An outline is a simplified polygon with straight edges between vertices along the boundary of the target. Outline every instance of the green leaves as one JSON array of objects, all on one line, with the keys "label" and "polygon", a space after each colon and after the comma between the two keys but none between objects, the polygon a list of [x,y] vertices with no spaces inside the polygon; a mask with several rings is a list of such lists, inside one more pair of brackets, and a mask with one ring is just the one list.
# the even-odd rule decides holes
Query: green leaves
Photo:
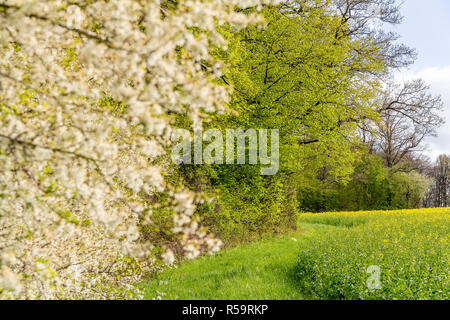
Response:
[{"label": "green leaves", "polygon": [[[270,7],[263,12],[268,26],[263,29],[251,26],[239,32],[234,32],[230,29],[223,29],[223,34],[229,38],[229,51],[217,51],[218,55],[229,63],[230,67],[225,75],[229,83],[235,88],[235,93],[230,107],[238,114],[220,118],[219,122],[224,126],[280,129],[281,147],[281,165],[283,170],[298,172],[305,169],[304,163],[314,161],[318,167],[328,166],[331,174],[337,179],[345,179],[352,171],[352,166],[356,156],[352,148],[355,141],[355,131],[359,122],[374,116],[369,102],[378,84],[375,80],[368,78],[361,82],[362,72],[376,72],[383,68],[377,57],[377,49],[368,42],[364,43],[347,37],[336,37],[337,31],[345,27],[339,18],[329,14],[324,9],[305,6],[301,13],[287,14],[288,8]],[[363,46],[366,50],[359,50]]]}]

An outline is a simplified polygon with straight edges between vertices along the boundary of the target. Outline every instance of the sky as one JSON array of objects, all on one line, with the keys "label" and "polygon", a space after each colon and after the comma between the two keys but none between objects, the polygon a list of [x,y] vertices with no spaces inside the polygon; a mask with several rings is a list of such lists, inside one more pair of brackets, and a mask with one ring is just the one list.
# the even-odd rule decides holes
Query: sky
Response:
[{"label": "sky", "polygon": [[424,153],[433,160],[440,154],[450,154],[450,0],[404,0],[401,11],[404,17],[403,24],[394,27],[394,31],[401,35],[401,42],[417,50],[418,56],[416,63],[407,70],[403,71],[397,75],[397,79],[404,79],[421,78],[431,86],[432,94],[441,95],[444,103],[444,110],[442,114],[447,123],[438,130],[438,138],[428,138],[426,141],[429,150]]}]

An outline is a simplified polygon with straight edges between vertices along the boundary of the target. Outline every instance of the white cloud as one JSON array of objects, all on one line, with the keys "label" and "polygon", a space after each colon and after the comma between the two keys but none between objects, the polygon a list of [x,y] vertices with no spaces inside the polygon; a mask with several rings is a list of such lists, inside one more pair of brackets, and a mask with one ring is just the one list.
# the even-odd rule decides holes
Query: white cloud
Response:
[{"label": "white cloud", "polygon": [[450,154],[450,65],[443,68],[425,68],[416,73],[410,71],[399,74],[396,78],[400,81],[405,81],[410,79],[421,78],[428,84],[431,86],[431,92],[436,95],[441,95],[444,103],[444,109],[442,114],[446,121],[446,122],[438,131],[438,137],[434,138],[428,138],[426,141],[429,150],[425,154],[431,157],[433,161],[438,155],[443,153]]}]

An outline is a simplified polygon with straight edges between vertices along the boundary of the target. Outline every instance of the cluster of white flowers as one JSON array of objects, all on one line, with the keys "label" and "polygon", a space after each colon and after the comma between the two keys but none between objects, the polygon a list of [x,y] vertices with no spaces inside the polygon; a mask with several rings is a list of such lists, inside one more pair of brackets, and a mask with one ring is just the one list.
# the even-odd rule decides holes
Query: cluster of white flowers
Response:
[{"label": "cluster of white flowers", "polygon": [[[147,200],[154,194],[167,189],[162,173],[164,167],[150,164],[159,156],[170,141],[169,113],[186,112],[194,122],[201,120],[201,109],[207,112],[221,111],[229,93],[226,88],[214,84],[215,72],[223,66],[209,55],[210,45],[226,45],[216,29],[218,24],[229,23],[238,28],[259,21],[259,17],[236,12],[235,7],[258,6],[276,1],[243,0],[117,0],[113,1],[63,0],[0,0],[0,298],[26,298],[30,299],[130,297],[128,291],[143,272],[154,264],[153,245],[140,240],[140,225],[151,222],[152,203]],[[194,258],[204,250],[217,251],[221,242],[205,232],[194,217],[196,196],[183,191],[174,194],[174,232],[178,234],[188,258]],[[174,254],[168,250],[161,257],[169,264],[174,263]],[[201,67],[206,64],[210,66],[209,71]]]}]

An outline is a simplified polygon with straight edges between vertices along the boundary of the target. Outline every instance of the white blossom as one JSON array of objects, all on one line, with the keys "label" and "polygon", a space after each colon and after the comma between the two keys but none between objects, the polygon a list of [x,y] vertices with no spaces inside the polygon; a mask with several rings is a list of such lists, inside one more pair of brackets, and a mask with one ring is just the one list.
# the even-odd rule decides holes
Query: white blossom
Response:
[{"label": "white blossom", "polygon": [[[153,270],[157,257],[152,255],[152,244],[140,240],[139,223],[151,223],[149,213],[156,204],[147,202],[151,196],[168,188],[163,179],[164,166],[156,166],[151,162],[162,153],[170,141],[169,113],[186,111],[191,119],[199,119],[200,108],[209,112],[223,111],[230,91],[212,81],[220,72],[222,65],[209,54],[211,44],[226,46],[225,41],[217,30],[217,23],[232,23],[237,29],[258,21],[260,17],[236,12],[235,7],[259,6],[263,1],[180,0],[173,11],[163,9],[158,1],[117,0],[113,1],[19,0],[0,0],[0,251],[0,298],[55,299],[104,299],[114,297],[134,297],[132,284],[137,282],[144,271]],[[187,258],[194,258],[205,251],[216,252],[221,242],[208,234],[194,216],[196,208],[196,196],[188,192],[181,191],[174,194],[174,232],[178,234]],[[215,71],[206,72],[200,68],[199,60],[208,61]],[[161,258],[171,265],[175,259],[171,251],[166,251]],[[190,32],[192,26],[206,31],[197,37]],[[184,54],[179,54],[176,49],[184,46]]]}]

